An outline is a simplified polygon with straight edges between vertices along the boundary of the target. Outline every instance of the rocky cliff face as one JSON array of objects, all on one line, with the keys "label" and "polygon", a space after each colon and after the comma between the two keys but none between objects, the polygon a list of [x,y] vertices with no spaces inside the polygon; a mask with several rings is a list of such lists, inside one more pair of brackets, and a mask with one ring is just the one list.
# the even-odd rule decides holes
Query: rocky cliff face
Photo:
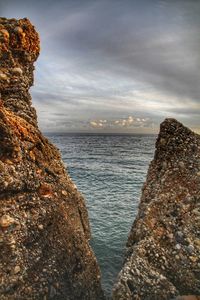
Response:
[{"label": "rocky cliff face", "polygon": [[160,133],[157,140],[155,156],[150,166],[148,173],[146,182],[144,185],[138,215],[134,223],[130,233],[127,245],[127,256],[122,270],[119,275],[118,280],[114,288],[113,295],[113,299],[142,299],[148,300],[175,299],[200,299],[193,296],[179,296],[184,295],[200,295],[200,137],[185,127],[174,119],[167,119],[161,124]]},{"label": "rocky cliff face", "polygon": [[1,203],[0,212],[0,299],[88,299],[103,299],[100,283],[100,274],[95,257],[89,245],[90,231],[87,212],[84,200],[66,172],[57,149],[42,135],[37,126],[37,120],[35,111],[31,104],[31,98],[28,91],[33,82],[33,64],[39,54],[39,39],[37,33],[27,18],[20,20],[0,18],[0,91],[1,95],[0,106],[0,199]]}]

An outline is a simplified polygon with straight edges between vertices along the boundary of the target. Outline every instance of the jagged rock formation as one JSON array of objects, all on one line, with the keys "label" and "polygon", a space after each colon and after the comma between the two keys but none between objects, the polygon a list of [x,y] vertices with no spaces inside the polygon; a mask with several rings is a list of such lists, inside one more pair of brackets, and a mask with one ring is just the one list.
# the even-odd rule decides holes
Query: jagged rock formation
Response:
[{"label": "jagged rock formation", "polygon": [[[144,185],[138,215],[134,223],[130,233],[127,245],[127,256],[125,262],[113,291],[113,299],[141,299],[150,300],[173,299],[177,297],[182,300],[191,299],[199,299],[200,291],[200,137],[174,119],[166,119],[161,125],[160,133],[156,143],[156,150],[154,159],[151,164],[149,169],[146,182]],[[191,295],[186,297],[180,295]]]},{"label": "jagged rock formation", "polygon": [[1,95],[0,106],[0,199],[1,203],[0,218],[0,299],[67,299],[71,300],[86,299],[103,299],[100,283],[100,272],[94,255],[89,245],[90,231],[87,212],[84,200],[67,174],[58,151],[41,133],[38,128],[35,110],[31,105],[31,98],[29,94],[29,89],[33,82],[33,64],[39,54],[39,39],[37,33],[27,18],[20,20],[0,18],[0,91]]}]

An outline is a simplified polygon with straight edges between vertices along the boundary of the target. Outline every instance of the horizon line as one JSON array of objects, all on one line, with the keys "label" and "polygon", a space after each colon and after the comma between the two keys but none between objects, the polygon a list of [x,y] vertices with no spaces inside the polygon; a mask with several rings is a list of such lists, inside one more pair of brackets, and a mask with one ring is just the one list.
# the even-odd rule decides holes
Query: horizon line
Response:
[{"label": "horizon line", "polygon": [[67,132],[59,131],[61,132],[57,131],[43,131],[43,133],[48,135],[49,134],[53,134],[70,135],[119,135],[117,136],[124,135],[139,135],[148,136],[152,135],[150,136],[159,135],[155,133],[129,133],[131,132],[127,133],[121,132],[122,133],[118,132],[80,132],[82,131],[78,132],[69,132],[65,131]]}]

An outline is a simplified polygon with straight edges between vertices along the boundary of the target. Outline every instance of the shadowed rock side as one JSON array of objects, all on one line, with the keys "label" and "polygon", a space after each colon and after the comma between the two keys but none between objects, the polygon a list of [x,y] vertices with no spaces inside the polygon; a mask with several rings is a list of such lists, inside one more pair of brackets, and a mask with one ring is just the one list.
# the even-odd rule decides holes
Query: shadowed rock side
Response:
[{"label": "shadowed rock side", "polygon": [[[127,254],[124,265],[119,275],[113,291],[113,299],[140,299],[151,300],[172,299],[176,298],[181,300],[200,299],[192,295],[200,295],[200,136],[194,133],[180,123],[173,119],[166,119],[161,125],[160,132],[156,144],[156,150],[154,159],[150,165],[147,177],[147,181],[144,185],[138,215],[134,223],[130,233],[127,245]],[[179,297],[182,295],[190,295],[186,297]]]},{"label": "shadowed rock side", "polygon": [[100,272],[94,255],[89,245],[90,231],[87,212],[84,200],[67,174],[58,151],[38,130],[35,110],[31,106],[31,98],[28,91],[33,82],[33,64],[39,53],[39,39],[37,33],[27,18],[20,20],[0,18],[0,91],[1,95],[0,108],[0,232],[0,299],[7,299],[96,299],[103,299],[100,283]]}]

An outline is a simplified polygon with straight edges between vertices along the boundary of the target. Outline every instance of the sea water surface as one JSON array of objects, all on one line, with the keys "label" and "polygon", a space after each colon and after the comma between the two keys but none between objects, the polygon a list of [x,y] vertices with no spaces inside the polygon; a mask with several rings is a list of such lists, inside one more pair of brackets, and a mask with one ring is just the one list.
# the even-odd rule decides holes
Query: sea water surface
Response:
[{"label": "sea water surface", "polygon": [[60,149],[63,160],[72,179],[84,196],[88,210],[92,232],[92,236],[91,245],[95,253],[101,269],[102,277],[102,285],[107,295],[109,295],[118,274],[122,266],[127,238],[136,214],[141,193],[142,186],[145,181],[149,164],[153,157],[156,136],[150,135],[106,135],[72,134],[57,134],[46,134],[55,145]]}]

